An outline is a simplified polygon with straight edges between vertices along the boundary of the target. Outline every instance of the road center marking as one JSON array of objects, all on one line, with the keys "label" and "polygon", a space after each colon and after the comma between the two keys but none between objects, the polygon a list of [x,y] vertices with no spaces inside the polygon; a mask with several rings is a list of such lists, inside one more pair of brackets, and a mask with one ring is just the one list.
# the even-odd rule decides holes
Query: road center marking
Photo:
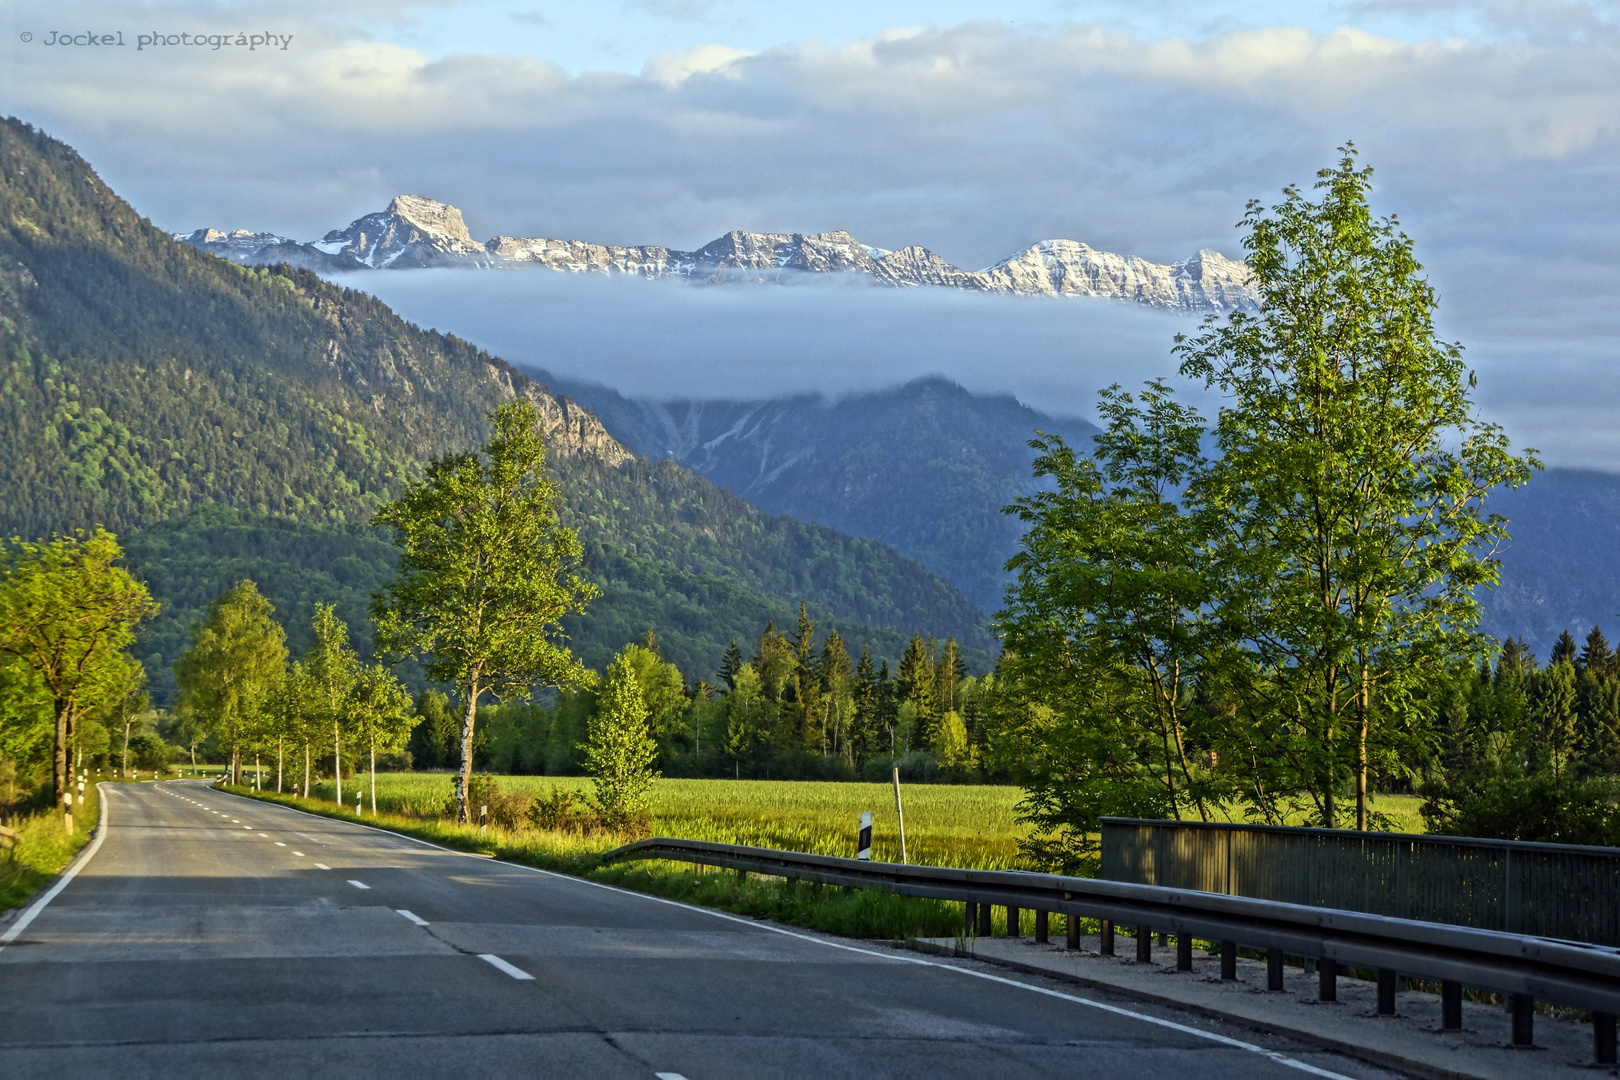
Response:
[{"label": "road center marking", "polygon": [[276,846],[284,847],[286,846],[284,842],[274,842]]},{"label": "road center marking", "polygon": [[329,871],[331,868],[323,863],[317,863],[313,865],[315,865],[317,869]]},{"label": "road center marking", "polygon": [[418,916],[406,909],[397,909],[397,914],[419,926],[424,927],[429,925],[428,921]]},{"label": "road center marking", "polygon": [[516,980],[523,980],[532,981],[534,976],[513,965],[496,955],[492,954],[478,954],[478,958],[486,962]]},{"label": "road center marking", "polygon": [[656,1080],[688,1080],[682,1074],[675,1072],[665,1071],[654,1073]]},{"label": "road center marking", "polygon": [[349,879],[348,882],[351,886],[361,890],[368,890],[371,888],[364,883],[353,879]]},{"label": "road center marking", "polygon": [[293,851],[290,853],[297,857],[304,857],[304,853],[297,851]]}]

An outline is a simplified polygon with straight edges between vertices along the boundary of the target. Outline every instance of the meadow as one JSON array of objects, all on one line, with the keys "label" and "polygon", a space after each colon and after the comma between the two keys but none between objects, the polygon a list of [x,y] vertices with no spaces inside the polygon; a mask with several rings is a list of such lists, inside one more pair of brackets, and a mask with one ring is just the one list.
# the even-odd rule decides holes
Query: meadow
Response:
[{"label": "meadow", "polygon": [[[860,815],[865,810],[874,814],[873,859],[900,862],[899,829],[891,786],[857,783],[667,779],[654,784],[651,795],[652,834],[849,857],[854,856]],[[914,863],[994,869],[1018,868],[1018,843],[1028,829],[1017,824],[1015,807],[1022,790],[1011,786],[917,785],[902,788],[908,859]],[[445,816],[451,804],[453,778],[449,774],[393,773],[377,775],[378,810],[425,821]],[[582,777],[502,776],[496,779],[504,791],[521,790],[542,798],[556,788],[588,795],[591,781]],[[351,800],[357,785],[369,795],[368,778],[361,775],[345,782],[345,795]],[[331,781],[312,787],[311,796],[333,800]]]}]

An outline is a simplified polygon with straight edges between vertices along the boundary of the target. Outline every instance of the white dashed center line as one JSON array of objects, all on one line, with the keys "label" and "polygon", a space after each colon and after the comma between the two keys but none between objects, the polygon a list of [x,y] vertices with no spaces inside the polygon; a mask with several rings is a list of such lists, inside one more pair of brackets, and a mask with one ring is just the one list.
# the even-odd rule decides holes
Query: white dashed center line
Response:
[{"label": "white dashed center line", "polygon": [[429,925],[428,921],[405,909],[396,909],[398,914],[417,925],[424,927]]},{"label": "white dashed center line", "polygon": [[274,842],[276,846],[284,847],[286,846],[284,842]]},{"label": "white dashed center line", "polygon": [[680,1073],[664,1071],[666,1072],[656,1072],[655,1075],[656,1080],[688,1080]]},{"label": "white dashed center line", "polygon": [[514,979],[532,981],[535,977],[494,954],[479,954],[479,959],[483,960]]},{"label": "white dashed center line", "polygon": [[314,864],[317,869],[329,871],[331,868],[325,864],[319,863]]},{"label": "white dashed center line", "polygon": [[371,888],[364,883],[356,880],[351,879],[347,882],[352,886],[361,890],[368,890]]},{"label": "white dashed center line", "polygon": [[291,852],[294,856],[299,857],[304,857],[304,853],[295,850]]}]

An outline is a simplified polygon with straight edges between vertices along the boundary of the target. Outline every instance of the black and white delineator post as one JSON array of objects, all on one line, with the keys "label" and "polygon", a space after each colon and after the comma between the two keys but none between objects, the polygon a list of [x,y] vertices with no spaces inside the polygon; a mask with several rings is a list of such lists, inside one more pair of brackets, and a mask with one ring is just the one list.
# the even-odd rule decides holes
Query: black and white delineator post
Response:
[{"label": "black and white delineator post", "polygon": [[860,816],[860,825],[858,843],[857,859],[870,861],[871,857],[871,845],[873,814],[869,812],[862,812]]}]

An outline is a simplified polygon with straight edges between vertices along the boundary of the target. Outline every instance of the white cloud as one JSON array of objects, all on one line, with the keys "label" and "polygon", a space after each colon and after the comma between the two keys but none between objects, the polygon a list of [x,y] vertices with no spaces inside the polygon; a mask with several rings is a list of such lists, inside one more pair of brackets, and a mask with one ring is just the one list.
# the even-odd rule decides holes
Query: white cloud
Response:
[{"label": "white cloud", "polygon": [[[815,231],[842,228],[885,248],[920,242],[964,266],[981,267],[1035,240],[1063,236],[1165,262],[1206,246],[1237,254],[1234,225],[1247,201],[1309,179],[1350,138],[1377,169],[1378,208],[1399,213],[1443,295],[1442,325],[1468,345],[1482,372],[1482,400],[1563,459],[1598,463],[1612,451],[1620,335],[1620,228],[1612,202],[1620,183],[1620,37],[1608,6],[1479,7],[1470,17],[1497,28],[1490,36],[1406,41],[1352,27],[1317,32],[1286,26],[1150,39],[1073,23],[1030,32],[986,21],[749,51],[717,44],[660,53],[635,74],[569,74],[541,57],[472,50],[443,55],[352,30],[372,7],[304,2],[277,13],[297,38],[288,52],[110,55],[23,49],[14,36],[0,47],[8,106],[79,148],[140,209],[168,228],[253,227],[313,238],[409,190],[460,204],[475,235],[546,235],[694,247],[731,228]],[[214,29],[241,21],[236,8],[173,6],[141,17]],[[432,6],[419,4],[386,17],[409,21]]]}]

